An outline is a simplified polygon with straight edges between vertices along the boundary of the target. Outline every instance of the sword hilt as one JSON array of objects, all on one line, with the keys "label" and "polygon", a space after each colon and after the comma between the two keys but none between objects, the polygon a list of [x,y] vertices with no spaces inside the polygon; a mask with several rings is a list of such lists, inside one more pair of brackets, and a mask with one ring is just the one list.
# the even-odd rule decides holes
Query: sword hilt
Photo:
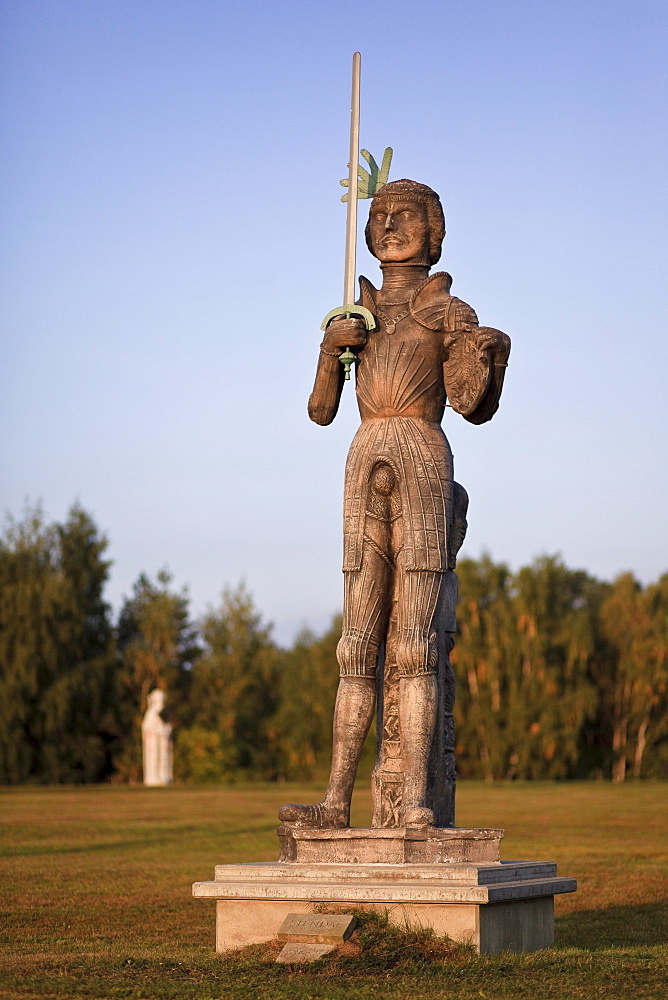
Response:
[{"label": "sword hilt", "polygon": [[[366,307],[355,305],[348,305],[337,307],[329,312],[325,317],[321,325],[321,329],[325,331],[332,320],[340,316],[347,319],[356,316],[364,320],[367,330],[370,331],[375,329],[377,325],[376,320],[372,313]],[[350,380],[350,369],[352,365],[356,360],[356,356],[350,349],[350,347],[346,347],[343,353],[339,357],[339,361],[344,365],[344,374],[345,380]]]}]

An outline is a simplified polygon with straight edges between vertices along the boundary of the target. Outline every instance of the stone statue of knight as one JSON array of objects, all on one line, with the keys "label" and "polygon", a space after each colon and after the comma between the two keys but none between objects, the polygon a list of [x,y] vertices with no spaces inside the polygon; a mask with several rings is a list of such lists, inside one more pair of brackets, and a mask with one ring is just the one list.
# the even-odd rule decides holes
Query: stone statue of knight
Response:
[{"label": "stone statue of knight", "polygon": [[332,765],[328,789],[321,804],[282,806],[279,815],[283,823],[323,828],[348,826],[353,785],[360,754],[377,704],[379,720],[379,752],[373,779],[375,827],[448,826],[454,825],[454,679],[449,657],[454,641],[457,588],[454,563],[466,531],[467,494],[454,480],[452,452],[441,426],[446,403],[474,425],[489,421],[498,407],[511,342],[503,332],[479,326],[474,309],[450,294],[451,278],[446,272],[428,273],[440,256],[445,227],[440,198],[431,188],[408,179],[387,183],[373,199],[365,234],[370,251],[381,262],[381,289],[360,277],[360,303],[377,321],[371,331],[359,317],[334,317],[325,330],[309,409],[310,419],[325,426],[335,418],[345,378],[338,358],[347,347],[356,353],[356,390],[361,422],[348,453],[344,494],[344,585],[343,630],[337,651],[340,679],[334,717]]}]

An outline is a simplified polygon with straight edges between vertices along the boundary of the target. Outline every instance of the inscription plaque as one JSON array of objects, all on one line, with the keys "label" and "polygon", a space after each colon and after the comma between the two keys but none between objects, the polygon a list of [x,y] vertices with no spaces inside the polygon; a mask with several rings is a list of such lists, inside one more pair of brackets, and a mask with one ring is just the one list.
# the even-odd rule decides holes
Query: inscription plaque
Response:
[{"label": "inscription plaque", "polygon": [[286,942],[312,944],[330,944],[334,945],[342,943],[350,937],[356,925],[356,917],[352,914],[344,914],[295,913],[287,915],[280,927],[278,933],[278,940]]}]

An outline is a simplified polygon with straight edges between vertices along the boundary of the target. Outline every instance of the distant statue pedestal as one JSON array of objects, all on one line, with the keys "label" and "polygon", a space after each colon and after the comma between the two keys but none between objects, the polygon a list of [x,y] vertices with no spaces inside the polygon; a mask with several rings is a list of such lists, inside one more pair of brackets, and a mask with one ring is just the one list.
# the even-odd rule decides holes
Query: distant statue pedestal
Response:
[{"label": "distant statue pedestal", "polygon": [[165,700],[165,692],[156,688],[148,695],[148,707],[142,722],[143,778],[144,786],[165,786],[171,784],[173,779],[172,750],[172,726],[163,719]]}]

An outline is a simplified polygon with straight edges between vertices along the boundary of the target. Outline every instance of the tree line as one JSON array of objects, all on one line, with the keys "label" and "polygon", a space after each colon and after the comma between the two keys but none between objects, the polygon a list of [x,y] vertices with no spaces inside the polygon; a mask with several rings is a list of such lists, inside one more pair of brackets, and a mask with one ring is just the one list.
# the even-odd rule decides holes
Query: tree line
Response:
[{"label": "tree line", "polygon": [[[141,781],[141,722],[152,688],[165,688],[175,736],[175,778],[185,782],[228,782],[243,778],[303,780],[326,775],[331,744],[331,721],[338,680],[336,649],[342,623],[337,615],[323,636],[303,630],[288,650],[279,647],[244,585],[226,590],[199,622],[192,619],[186,590],[175,589],[168,571],[139,575],[115,622],[103,595],[111,563],[105,558],[107,542],[89,514],[76,504],[63,523],[47,524],[39,508],[30,510],[19,520],[9,520],[0,541],[0,784]],[[556,557],[543,557],[515,573],[486,557],[459,561],[458,636],[452,656],[457,678],[456,747],[459,776],[486,780],[655,777],[668,775],[668,573],[645,588],[628,572],[609,584],[565,565]],[[374,735],[369,736],[365,766],[374,758]]]}]

